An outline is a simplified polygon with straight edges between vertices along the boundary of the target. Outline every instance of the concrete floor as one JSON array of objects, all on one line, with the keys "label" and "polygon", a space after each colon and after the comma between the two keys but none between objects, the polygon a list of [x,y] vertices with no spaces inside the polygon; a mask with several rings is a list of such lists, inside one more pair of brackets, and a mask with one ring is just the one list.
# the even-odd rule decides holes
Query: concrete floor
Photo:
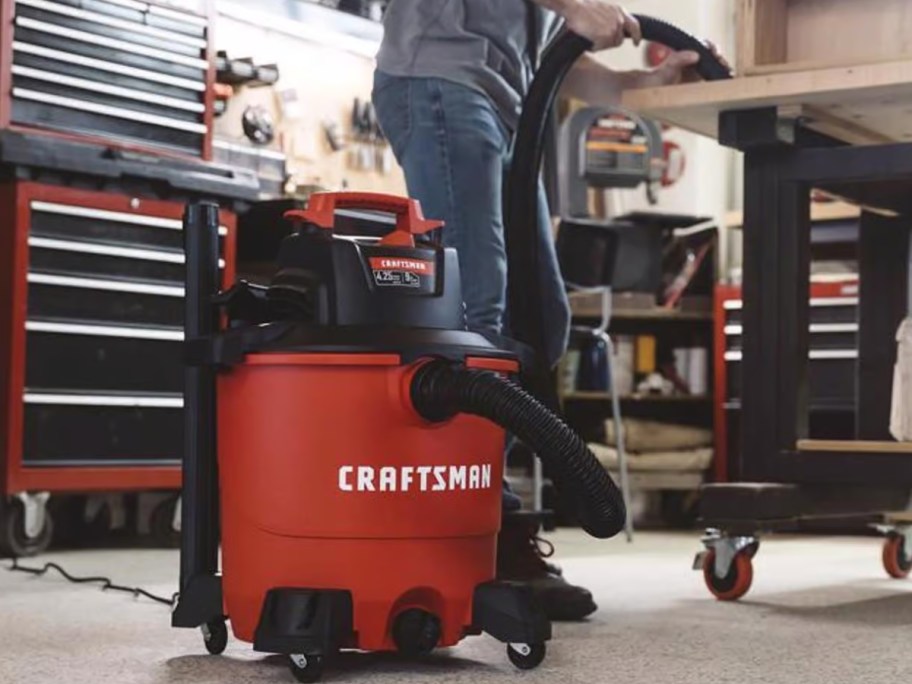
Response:
[{"label": "concrete floor", "polygon": [[[502,646],[482,636],[417,664],[363,654],[347,654],[325,681],[370,683],[421,682],[488,684],[497,682],[648,683],[876,684],[905,679],[912,675],[912,657],[908,647],[912,624],[912,584],[887,579],[880,565],[880,540],[873,538],[803,538],[766,540],[755,560],[755,589],[739,604],[722,604],[709,598],[699,574],[689,570],[698,534],[642,533],[631,546],[622,541],[594,542],[571,530],[553,535],[566,576],[591,588],[601,608],[587,624],[557,625],[546,662],[537,672],[517,673],[507,661]],[[4,683],[133,684],[293,682],[282,659],[253,654],[245,644],[232,641],[224,657],[203,656],[199,633],[169,629],[168,609],[150,602],[68,583],[57,577],[34,578],[0,571],[0,681]],[[120,582],[140,585],[166,595],[176,587],[177,553],[150,549],[56,553],[44,559],[61,561],[72,573],[108,573]]]}]

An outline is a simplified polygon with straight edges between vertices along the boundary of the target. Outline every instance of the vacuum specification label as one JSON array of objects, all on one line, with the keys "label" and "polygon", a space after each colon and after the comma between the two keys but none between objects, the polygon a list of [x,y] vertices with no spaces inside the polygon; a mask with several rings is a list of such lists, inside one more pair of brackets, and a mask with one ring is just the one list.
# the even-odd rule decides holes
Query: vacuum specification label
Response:
[{"label": "vacuum specification label", "polygon": [[375,284],[379,287],[389,287],[415,289],[423,291],[432,291],[434,283],[435,264],[433,260],[392,256],[370,256],[369,263]]}]

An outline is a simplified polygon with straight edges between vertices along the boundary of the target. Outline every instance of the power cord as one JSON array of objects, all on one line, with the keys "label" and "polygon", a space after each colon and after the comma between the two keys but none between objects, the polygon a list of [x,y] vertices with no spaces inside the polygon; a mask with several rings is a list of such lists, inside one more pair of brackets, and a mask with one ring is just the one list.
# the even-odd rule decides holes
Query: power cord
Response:
[{"label": "power cord", "polygon": [[68,581],[75,584],[99,584],[102,591],[114,591],[132,594],[135,598],[144,597],[161,604],[171,607],[177,596],[176,592],[170,599],[152,593],[139,587],[129,587],[116,584],[109,578],[100,576],[77,577],[69,573],[57,563],[49,562],[40,568],[20,565],[18,558],[12,558],[12,565],[7,568],[10,572],[20,572],[38,577],[46,575],[51,570],[56,571]]}]

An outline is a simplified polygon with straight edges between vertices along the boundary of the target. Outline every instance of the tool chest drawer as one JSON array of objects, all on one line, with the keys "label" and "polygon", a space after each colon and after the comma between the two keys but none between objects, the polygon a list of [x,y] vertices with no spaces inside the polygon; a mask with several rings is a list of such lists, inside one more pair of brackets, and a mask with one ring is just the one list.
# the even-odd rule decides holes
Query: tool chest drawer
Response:
[{"label": "tool chest drawer", "polygon": [[[808,388],[811,408],[846,407],[853,406],[855,401],[858,351],[858,297],[842,295],[838,296],[813,296],[810,301]],[[724,322],[723,327],[726,401],[738,401],[741,397],[743,384],[741,369],[742,351],[742,301],[736,297],[723,301]],[[849,289],[858,289],[854,284]]]},{"label": "tool chest drawer", "polygon": [[143,465],[179,462],[183,429],[180,397],[146,397],[92,396],[40,393],[28,393],[25,397],[23,443],[24,463],[31,466],[92,465]]},{"label": "tool chest drawer", "polygon": [[13,21],[12,40],[5,46],[4,69],[9,69],[11,124],[92,137],[112,138],[129,145],[209,158],[209,137],[207,133],[211,104],[206,96],[211,78],[208,17],[147,2],[128,0],[2,0],[12,3]]},{"label": "tool chest drawer", "polygon": [[[184,261],[182,230],[183,202],[155,200],[27,182],[0,185],[8,200],[0,203],[0,211],[7,211],[0,233],[1,265],[11,276],[13,306],[0,310],[0,330],[9,330],[12,342],[1,360],[13,385],[7,396],[22,398],[19,406],[6,406],[7,433],[18,435],[18,446],[6,445],[23,468],[58,467],[127,467],[178,463],[182,447]],[[224,212],[220,232],[221,266],[226,277],[233,277],[234,217]]]},{"label": "tool chest drawer", "polygon": [[179,394],[183,391],[181,329],[163,330],[123,327],[119,328],[80,324],[43,323],[38,321],[27,322],[25,384],[31,390],[53,390],[57,388],[86,392],[159,392]]}]

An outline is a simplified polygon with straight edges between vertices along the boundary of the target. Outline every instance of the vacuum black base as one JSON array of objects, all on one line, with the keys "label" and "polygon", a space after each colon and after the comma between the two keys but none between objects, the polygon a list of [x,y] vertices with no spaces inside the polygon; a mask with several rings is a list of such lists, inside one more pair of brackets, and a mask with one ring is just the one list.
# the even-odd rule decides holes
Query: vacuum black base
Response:
[{"label": "vacuum black base", "polygon": [[302,654],[306,656],[321,656],[336,652],[349,641],[353,633],[353,608],[351,592],[343,590],[317,590],[298,588],[271,589],[266,595],[254,639],[254,650],[263,652],[286,654]]}]

